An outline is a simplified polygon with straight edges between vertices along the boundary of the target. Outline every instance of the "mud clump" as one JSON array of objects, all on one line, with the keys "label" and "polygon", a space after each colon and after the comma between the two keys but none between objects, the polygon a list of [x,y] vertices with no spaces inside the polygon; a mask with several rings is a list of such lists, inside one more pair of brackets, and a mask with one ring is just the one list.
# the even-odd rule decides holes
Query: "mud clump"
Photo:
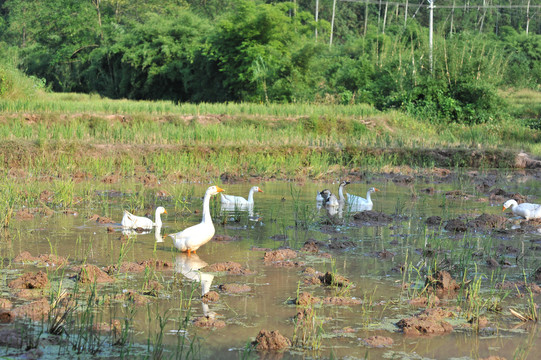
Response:
[{"label": "mud clump", "polygon": [[357,222],[372,225],[387,224],[393,221],[393,219],[390,215],[380,212],[369,210],[370,211],[365,211],[354,214],[353,218]]},{"label": "mud clump", "polygon": [[518,297],[524,297],[524,292],[530,291],[534,294],[541,294],[541,287],[533,283],[527,283],[519,281],[504,281],[497,284],[496,287],[497,289],[508,290],[518,290],[519,292]]},{"label": "mud clump", "polygon": [[0,323],[4,324],[12,322],[14,318],[12,312],[8,310],[0,310]]},{"label": "mud clump", "polygon": [[504,190],[500,188],[492,189],[489,193],[489,200],[493,202],[503,203],[505,201],[509,199],[514,199],[519,204],[526,202],[527,202],[527,197],[518,193],[509,193]]},{"label": "mud clump", "polygon": [[344,306],[355,305],[359,305],[363,303],[360,299],[356,299],[347,297],[326,297],[322,299],[322,303],[329,305]]},{"label": "mud clump", "polygon": [[12,308],[12,302],[9,300],[8,299],[0,298],[0,309],[8,309]]},{"label": "mud clump", "polygon": [[504,228],[504,224],[508,221],[505,217],[497,215],[483,214],[475,219],[467,223],[467,227],[474,230],[481,229],[481,230],[496,229]]},{"label": "mud clump", "polygon": [[47,299],[43,298],[42,299],[35,301],[25,305],[20,306],[11,311],[14,317],[20,317],[18,318],[26,317],[36,321],[46,318],[50,311],[50,305]]},{"label": "mud clump", "polygon": [[227,272],[228,274],[237,275],[249,275],[254,273],[254,272],[250,270],[243,267],[240,263],[234,262],[225,262],[221,263],[217,263],[213,264],[208,267],[208,270],[212,272]]},{"label": "mud clump", "polygon": [[220,320],[210,317],[205,316],[202,316],[198,317],[193,321],[193,325],[197,327],[204,328],[223,328],[227,325],[224,321]]},{"label": "mud clump", "polygon": [[120,265],[121,266],[113,265],[107,266],[104,270],[108,275],[112,275],[116,272],[125,273],[139,273],[144,271],[146,267],[143,265],[137,263],[131,262],[125,262]]},{"label": "mud clump", "polygon": [[20,210],[15,214],[15,216],[16,218],[22,220],[30,220],[34,218],[34,216],[31,211],[27,208]]},{"label": "mud clump", "polygon": [[109,323],[103,322],[94,324],[92,327],[93,330],[97,332],[113,333],[115,337],[116,337],[120,336],[122,329],[122,325],[120,321],[121,320],[115,319]]},{"label": "mud clump", "polygon": [[49,282],[46,273],[40,271],[37,273],[27,273],[16,279],[10,282],[8,285],[11,289],[42,289],[48,286]]},{"label": "mud clump", "polygon": [[115,295],[114,299],[117,300],[129,302],[133,303],[136,305],[144,305],[149,304],[150,300],[134,291],[135,290],[127,290],[120,294]]},{"label": "mud clump", "polygon": [[215,291],[210,291],[208,292],[202,296],[202,302],[206,303],[215,302],[219,301],[220,298],[219,294]]},{"label": "mud clump", "polygon": [[442,218],[439,216],[431,216],[427,218],[425,222],[427,226],[440,226],[442,222]]},{"label": "mud clump", "polygon": [[296,262],[289,260],[297,257],[297,252],[293,250],[289,249],[281,249],[265,252],[264,259],[264,263],[267,265],[272,265],[282,267],[295,267],[305,265],[301,262]]},{"label": "mud clump", "polygon": [[247,292],[251,291],[251,287],[247,285],[243,284],[223,284],[219,286],[219,290],[229,293],[240,293]]},{"label": "mud clump", "polygon": [[157,177],[155,175],[147,173],[145,173],[145,174],[138,177],[137,179],[145,185],[143,186],[148,186],[148,187],[157,185],[158,181]]},{"label": "mud clump", "polygon": [[325,274],[319,277],[321,284],[331,286],[345,287],[351,284],[350,280],[346,278],[343,276],[329,272],[326,272]]},{"label": "mud clump", "polygon": [[439,335],[453,331],[452,325],[442,319],[452,316],[452,313],[439,308],[434,308],[432,309],[428,309],[412,317],[400,320],[396,325],[407,335],[417,336],[424,335]]},{"label": "mud clump", "polygon": [[174,267],[173,263],[166,261],[159,260],[153,259],[149,259],[139,262],[138,264],[142,266],[152,268],[158,270],[170,270]]},{"label": "mud clump", "polygon": [[394,344],[394,340],[392,338],[378,335],[374,336],[373,336],[363,339],[363,341],[367,346],[374,347],[380,347],[378,348],[385,347],[390,347]]},{"label": "mud clump", "polygon": [[112,184],[116,183],[120,180],[120,176],[118,175],[112,174],[114,175],[109,175],[102,178],[101,182],[105,183],[106,184]]},{"label": "mud clump", "polygon": [[78,273],[76,276],[77,280],[82,283],[107,283],[114,282],[114,279],[106,273],[94,265],[87,264],[77,269]]},{"label": "mud clump", "polygon": [[450,232],[456,233],[457,232],[465,232],[467,231],[467,227],[466,225],[462,220],[458,219],[452,219],[448,221],[447,222],[444,228],[444,229]]},{"label": "mud clump", "polygon": [[384,251],[378,252],[377,251],[376,256],[381,259],[390,259],[394,258],[396,254],[391,252],[387,250],[382,250]]},{"label": "mud clump", "polygon": [[459,200],[468,200],[473,197],[473,196],[466,193],[461,190],[453,190],[445,193],[446,198],[450,199]]},{"label": "mud clump", "polygon": [[280,334],[278,330],[270,331],[262,329],[257,336],[253,344],[257,350],[262,351],[282,350],[291,346],[291,341],[287,338]]},{"label": "mud clump", "polygon": [[318,303],[322,300],[318,298],[307,292],[302,292],[294,301],[296,305],[303,306],[309,306],[313,304]]},{"label": "mud clump", "polygon": [[242,237],[238,236],[220,235],[214,235],[214,237],[210,240],[220,242],[227,242],[238,241],[242,240]]},{"label": "mud clump", "polygon": [[36,263],[43,266],[61,266],[65,265],[69,263],[67,259],[61,256],[56,255],[52,254],[42,254],[37,257],[32,256],[28,251],[25,251],[16,256],[13,261],[17,263]]},{"label": "mud clump", "polygon": [[334,250],[339,250],[351,248],[356,247],[357,245],[355,242],[351,241],[346,241],[334,240],[328,245],[329,249]]},{"label": "mud clump", "polygon": [[440,304],[440,299],[435,295],[432,294],[427,297],[420,297],[409,300],[408,303],[413,306],[421,307],[425,307],[430,306],[430,307],[437,306]]},{"label": "mud clump", "polygon": [[432,276],[428,276],[425,282],[425,286],[431,286],[438,291],[445,292],[453,292],[460,289],[460,285],[455,281],[447,271],[438,271]]},{"label": "mud clump", "polygon": [[304,244],[303,248],[301,248],[301,251],[311,253],[317,253],[319,252],[319,248],[318,244],[314,241],[306,241]]},{"label": "mud clump", "polygon": [[102,216],[95,214],[88,218],[88,221],[94,221],[98,223],[103,224],[116,223],[112,219]]}]

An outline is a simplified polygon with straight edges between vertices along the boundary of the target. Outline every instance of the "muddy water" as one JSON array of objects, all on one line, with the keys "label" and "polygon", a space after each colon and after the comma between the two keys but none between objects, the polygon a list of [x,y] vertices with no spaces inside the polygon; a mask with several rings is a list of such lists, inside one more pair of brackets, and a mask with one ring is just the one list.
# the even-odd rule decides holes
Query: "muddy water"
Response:
[{"label": "muddy water", "polygon": [[[501,313],[483,312],[490,324],[478,333],[472,332],[458,306],[465,306],[457,296],[444,299],[442,305],[454,309],[456,317],[450,320],[455,330],[446,335],[427,337],[409,337],[399,332],[395,322],[422,310],[407,304],[415,288],[424,282],[423,272],[445,261],[454,277],[463,275],[454,265],[462,265],[469,280],[485,275],[481,292],[482,298],[490,298],[496,283],[506,280],[523,280],[523,274],[531,274],[540,263],[540,253],[536,246],[540,236],[534,232],[514,233],[482,231],[453,234],[438,227],[429,227],[424,223],[428,217],[438,215],[444,221],[461,216],[472,219],[482,214],[502,215],[501,202],[488,200],[488,194],[478,190],[474,183],[461,183],[400,185],[389,182],[349,184],[347,191],[364,197],[370,185],[382,190],[372,195],[374,210],[389,215],[393,221],[381,223],[356,221],[347,205],[337,214],[332,216],[315,202],[316,192],[326,187],[336,192],[338,184],[298,184],[274,182],[259,185],[265,191],[255,195],[255,207],[249,211],[222,211],[218,197],[210,203],[217,234],[233,237],[228,241],[211,241],[190,257],[175,250],[170,239],[158,244],[154,232],[122,238],[122,230],[119,224],[127,196],[106,196],[109,191],[123,191],[125,187],[120,185],[100,185],[105,192],[94,205],[77,207],[78,215],[66,215],[58,212],[51,216],[38,216],[30,220],[16,220],[7,242],[1,244],[4,259],[12,259],[21,252],[28,251],[33,255],[53,253],[68,258],[73,265],[87,263],[101,266],[154,259],[171,262],[175,269],[154,271],[151,276],[166,287],[146,305],[138,305],[133,322],[133,340],[145,345],[158,316],[166,316],[164,343],[166,354],[174,353],[179,336],[198,337],[196,357],[240,358],[242,349],[263,329],[278,330],[290,339],[295,335],[293,317],[298,312],[293,302],[299,292],[307,291],[318,297],[346,295],[363,303],[349,306],[316,305],[317,320],[322,322],[323,337],[320,352],[297,349],[270,358],[336,357],[341,358],[478,358],[496,355],[508,358],[536,358],[541,350],[540,334],[535,326],[524,324],[509,314],[508,307],[524,309],[525,299],[517,296],[516,290],[510,290]],[[193,197],[181,208],[169,200],[157,201],[169,211],[163,218],[162,234],[177,232],[200,221],[201,198],[207,186],[194,186]],[[284,267],[263,263],[265,249],[291,248],[299,251],[308,240],[319,242],[319,253],[299,252],[296,266]],[[328,286],[306,284],[303,270],[310,267],[323,274],[329,270],[344,276],[354,284],[348,291]],[[226,323],[224,328],[206,329],[190,325],[178,335],[179,319],[185,314],[180,305],[182,298],[185,304],[191,293],[191,319],[208,314]],[[117,273],[115,283],[100,286],[99,293],[120,293],[128,289],[140,290],[146,273]],[[237,262],[254,274],[238,275],[207,271],[210,265],[228,261]],[[499,186],[508,191],[531,195],[533,201],[541,196],[533,181],[515,185],[503,182]],[[198,275],[202,273],[208,287],[221,295],[218,301],[205,304],[200,301],[201,287],[194,280]],[[361,339],[381,334],[394,339],[394,345],[386,348],[367,347]],[[23,272],[35,270],[31,265],[10,264],[6,284]],[[228,194],[247,196],[251,184],[223,185]],[[114,303],[102,318],[124,318],[126,306]],[[249,285],[250,291],[231,294],[220,289],[222,284]],[[67,287],[73,286],[68,278],[72,271],[50,272],[49,278],[63,279]],[[115,220],[117,224],[100,224],[87,219],[95,213]],[[491,269],[485,261],[490,257],[509,265]],[[457,197],[445,196],[446,191],[460,189],[470,196]],[[511,220],[504,226],[508,229],[521,226],[519,220]],[[437,254],[432,257],[422,256],[427,246]],[[403,263],[410,264],[409,271],[402,273],[399,268]],[[501,244],[507,246],[507,251],[496,251]],[[4,297],[12,296],[4,285]],[[483,255],[474,258],[472,254],[483,251]],[[433,193],[423,190],[433,187]]]}]

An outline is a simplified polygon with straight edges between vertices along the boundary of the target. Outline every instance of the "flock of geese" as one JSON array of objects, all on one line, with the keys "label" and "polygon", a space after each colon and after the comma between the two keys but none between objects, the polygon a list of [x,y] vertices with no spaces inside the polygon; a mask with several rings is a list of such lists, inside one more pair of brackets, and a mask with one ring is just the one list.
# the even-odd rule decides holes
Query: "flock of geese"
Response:
[{"label": "flock of geese", "polygon": [[[173,239],[174,246],[182,252],[194,253],[214,236],[215,231],[210,212],[210,197],[225,191],[218,186],[210,186],[206,191],[204,196],[202,218],[201,222],[182,231],[167,235]],[[344,196],[344,188],[351,182],[341,181],[338,190],[338,197],[327,188],[317,193],[316,200],[319,206],[325,206],[331,214],[336,213],[337,209],[347,204],[352,211],[368,211],[373,209],[371,194],[380,190],[372,186],[368,191],[365,198],[347,193]],[[159,231],[162,225],[161,214],[167,214],[166,208],[160,206],[156,209],[154,222],[148,218],[134,215],[125,210],[121,223],[123,229],[134,229],[138,228],[149,229],[156,227],[156,242],[163,242]],[[237,196],[221,194],[222,209],[253,209],[254,199],[254,193],[263,191],[257,186],[253,186],[250,190],[247,199]],[[508,200],[503,205],[503,211],[510,207],[514,214],[526,219],[541,218],[541,205],[529,203],[518,204],[515,200]]]}]

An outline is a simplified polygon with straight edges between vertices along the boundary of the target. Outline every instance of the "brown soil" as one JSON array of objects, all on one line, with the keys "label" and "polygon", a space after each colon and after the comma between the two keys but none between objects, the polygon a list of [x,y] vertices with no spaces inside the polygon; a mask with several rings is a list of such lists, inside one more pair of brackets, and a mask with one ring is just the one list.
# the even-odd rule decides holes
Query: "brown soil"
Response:
[{"label": "brown soil", "polygon": [[442,218],[439,216],[431,216],[427,218],[425,222],[428,226],[440,226],[442,223]]},{"label": "brown soil", "polygon": [[12,322],[14,319],[12,312],[8,310],[3,309],[1,310],[0,311],[0,323],[4,323],[3,324]]},{"label": "brown soil", "polygon": [[438,306],[440,303],[440,299],[435,295],[432,294],[427,297],[420,297],[412,299],[408,301],[410,305],[415,306],[421,307],[425,307],[430,305],[431,307]]},{"label": "brown soil", "polygon": [[197,317],[193,322],[193,325],[197,327],[204,328],[224,328],[226,325],[225,321],[219,320],[205,316],[199,316],[201,317]]},{"label": "brown soil", "polygon": [[452,331],[453,327],[447,322],[442,319],[452,316],[452,313],[439,308],[431,308],[433,309],[428,309],[412,317],[400,320],[396,325],[407,335],[419,336],[420,335],[440,335]]},{"label": "brown soil", "polygon": [[53,197],[54,197],[54,193],[52,191],[48,190],[43,190],[40,194],[40,200],[45,203],[52,201]]},{"label": "brown soil", "polygon": [[318,298],[307,292],[302,292],[294,301],[296,305],[303,306],[309,306],[315,303],[318,303],[322,300]]},{"label": "brown soil", "polygon": [[329,249],[334,250],[348,249],[351,248],[356,247],[357,245],[355,242],[351,241],[343,241],[336,239],[332,239],[330,244],[328,245]]},{"label": "brown soil", "polygon": [[212,272],[226,272],[232,275],[247,275],[254,274],[254,272],[250,270],[243,267],[240,263],[234,262],[225,262],[221,263],[217,263],[210,265],[207,269]]},{"label": "brown soil", "polygon": [[467,231],[467,227],[466,225],[462,220],[458,219],[452,219],[447,221],[445,226],[444,229],[450,232],[463,232]]},{"label": "brown soil", "polygon": [[356,222],[364,224],[373,225],[378,225],[387,224],[393,221],[392,217],[384,213],[375,211],[363,211],[365,212],[356,213],[353,217]]},{"label": "brown soil", "polygon": [[498,229],[503,228],[507,221],[507,218],[497,215],[482,214],[475,219],[467,223],[466,226],[471,229],[475,230],[482,229],[480,230]]},{"label": "brown soil", "polygon": [[106,176],[100,181],[106,184],[112,184],[116,183],[120,180],[120,176],[115,174],[110,175]]},{"label": "brown soil", "polygon": [[20,210],[15,214],[15,216],[16,218],[22,220],[29,220],[34,218],[34,216],[32,212],[27,208]]},{"label": "brown soil", "polygon": [[172,270],[174,267],[173,263],[171,262],[153,259],[150,259],[139,262],[138,264],[145,267],[153,268],[157,270]]},{"label": "brown soil", "polygon": [[220,297],[218,293],[215,291],[210,291],[203,295],[202,298],[202,302],[206,303],[215,302],[219,301]]},{"label": "brown soil", "polygon": [[220,234],[222,235],[213,235],[215,236],[211,239],[212,241],[225,242],[238,241],[242,240],[242,237],[240,236],[232,236],[226,235]]},{"label": "brown soil", "polygon": [[32,256],[28,251],[25,251],[16,256],[13,261],[17,263],[35,263],[42,266],[61,266],[65,265],[69,263],[67,259],[61,256],[56,255],[52,254],[42,254],[37,257]]},{"label": "brown soil", "polygon": [[291,346],[291,341],[287,338],[280,334],[278,330],[270,331],[262,329],[257,336],[253,344],[257,350],[262,351],[275,350],[279,350],[287,348]]},{"label": "brown soil", "polygon": [[348,279],[343,276],[329,272],[326,272],[325,274],[319,277],[321,284],[326,285],[333,286],[344,287],[348,286],[352,282]]},{"label": "brown soil", "polygon": [[372,347],[391,347],[394,343],[393,339],[389,337],[379,336],[381,335],[376,335],[363,339],[363,340],[366,345]]},{"label": "brown soil", "polygon": [[447,271],[438,271],[432,276],[428,276],[425,282],[425,286],[431,286],[437,290],[445,292],[452,292],[460,289],[460,285],[455,281]]},{"label": "brown soil", "polygon": [[303,247],[300,250],[300,251],[312,253],[318,253],[319,251],[319,247],[315,241],[310,241],[310,240],[305,242]]},{"label": "brown soil", "polygon": [[137,305],[144,305],[149,304],[150,300],[142,295],[138,294],[136,291],[132,290],[127,290],[120,294],[115,295],[114,299],[116,300],[125,301],[133,303]]},{"label": "brown soil", "polygon": [[299,267],[304,266],[304,262],[298,261],[292,261],[288,259],[296,258],[298,254],[296,251],[289,249],[278,249],[280,250],[266,251],[264,257],[264,261],[265,265],[272,265],[278,267]]},{"label": "brown soil", "polygon": [[95,221],[98,223],[102,224],[115,223],[112,219],[95,214],[88,218],[89,221]]},{"label": "brown soil", "polygon": [[229,293],[240,293],[247,292],[251,291],[251,287],[247,285],[243,284],[223,284],[219,286],[219,290]]},{"label": "brown soil", "polygon": [[144,271],[146,266],[132,262],[124,262],[118,267],[117,265],[113,265],[107,266],[104,270],[108,275],[112,275],[116,272],[125,273],[139,273]]},{"label": "brown soil", "polygon": [[11,301],[7,299],[1,298],[0,299],[0,309],[8,309],[12,308],[12,304],[13,305]]},{"label": "brown soil", "polygon": [[48,286],[49,282],[46,273],[40,271],[37,273],[27,273],[16,279],[10,282],[9,282],[8,286],[12,289],[42,289]]},{"label": "brown soil", "polygon": [[363,302],[359,299],[355,299],[347,297],[326,297],[321,301],[325,304],[330,305],[344,306],[355,305],[359,305]]},{"label": "brown soil", "polygon": [[142,293],[144,295],[157,297],[159,292],[165,287],[162,284],[155,280],[150,280],[144,284]]},{"label": "brown soil", "polygon": [[157,185],[158,181],[157,177],[155,175],[147,173],[144,174],[137,177],[137,179],[145,185],[143,186],[147,186],[149,187]]},{"label": "brown soil", "polygon": [[91,283],[95,282],[100,283],[107,283],[112,282],[115,280],[103,271],[94,265],[88,264],[81,267],[74,268],[79,273],[76,277],[80,283]]},{"label": "brown soil", "polygon": [[377,251],[376,256],[381,259],[391,259],[395,257],[396,255],[396,254],[391,252],[387,250],[382,250],[384,251],[378,252]]},{"label": "brown soil", "polygon": [[450,199],[459,200],[468,200],[472,198],[474,196],[464,192],[461,190],[453,190],[445,193],[446,198]]},{"label": "brown soil", "polygon": [[509,193],[504,190],[500,188],[492,189],[489,193],[489,200],[492,202],[502,203],[509,199],[513,199],[517,201],[518,204],[520,204],[528,201],[527,197],[519,193]]},{"label": "brown soil", "polygon": [[122,330],[122,326],[120,320],[116,319],[114,319],[109,323],[104,322],[98,323],[93,325],[93,330],[97,332],[114,333],[116,337],[120,335]]},{"label": "brown soil", "polygon": [[25,305],[20,306],[12,310],[13,317],[27,317],[35,321],[39,321],[40,320],[45,319],[50,311],[50,304],[46,298],[42,298],[42,299],[35,301]]}]

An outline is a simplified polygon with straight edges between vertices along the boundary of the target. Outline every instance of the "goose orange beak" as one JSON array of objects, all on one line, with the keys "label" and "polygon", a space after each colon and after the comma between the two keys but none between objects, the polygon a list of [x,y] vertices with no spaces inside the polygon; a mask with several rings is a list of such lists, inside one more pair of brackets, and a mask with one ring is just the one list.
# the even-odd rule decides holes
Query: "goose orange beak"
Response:
[{"label": "goose orange beak", "polygon": [[258,192],[262,192],[263,194],[263,190],[259,189],[258,188]]},{"label": "goose orange beak", "polygon": [[377,188],[374,188],[375,191],[381,191]]},{"label": "goose orange beak", "polygon": [[507,207],[503,206],[502,212],[506,210],[506,208]]},{"label": "goose orange beak", "polygon": [[225,190],[217,186],[216,185],[217,191],[218,192],[224,192]]},{"label": "goose orange beak", "polygon": [[164,213],[167,214],[167,210],[164,210]]}]

